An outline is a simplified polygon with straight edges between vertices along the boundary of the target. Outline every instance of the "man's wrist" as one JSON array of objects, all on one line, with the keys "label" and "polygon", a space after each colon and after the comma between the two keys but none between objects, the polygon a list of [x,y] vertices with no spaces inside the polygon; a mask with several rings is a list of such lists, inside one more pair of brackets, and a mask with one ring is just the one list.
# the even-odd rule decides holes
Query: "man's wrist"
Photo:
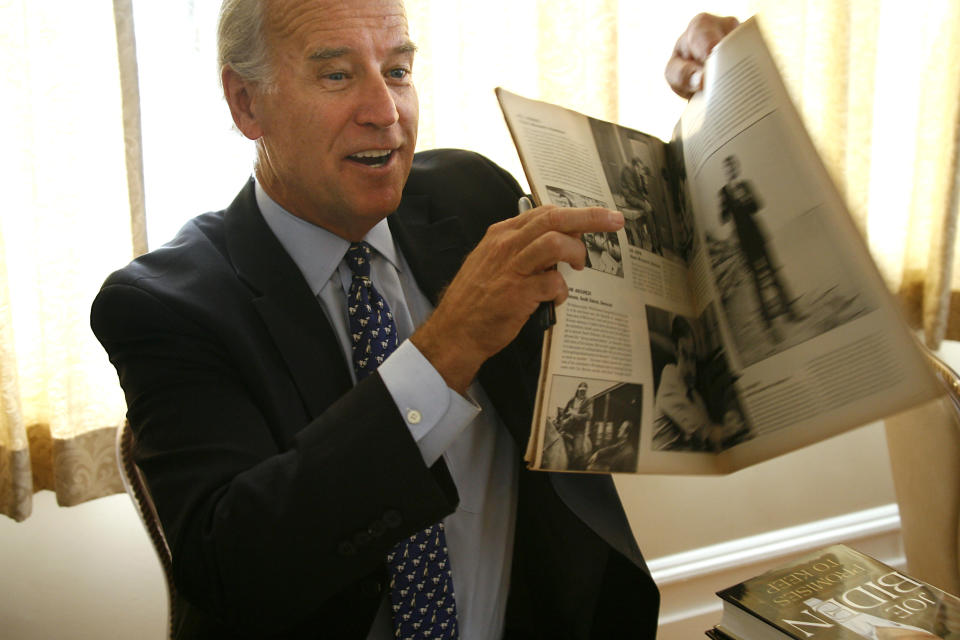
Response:
[{"label": "man's wrist", "polygon": [[377,369],[407,427],[420,449],[426,464],[431,465],[439,458],[466,426],[470,424],[481,410],[477,404],[447,386],[444,379],[413,343],[407,340]]},{"label": "man's wrist", "polygon": [[472,353],[465,341],[458,341],[454,333],[445,331],[428,321],[411,336],[410,340],[443,378],[447,385],[462,396],[466,396],[466,390],[472,382],[484,360],[482,355]]}]

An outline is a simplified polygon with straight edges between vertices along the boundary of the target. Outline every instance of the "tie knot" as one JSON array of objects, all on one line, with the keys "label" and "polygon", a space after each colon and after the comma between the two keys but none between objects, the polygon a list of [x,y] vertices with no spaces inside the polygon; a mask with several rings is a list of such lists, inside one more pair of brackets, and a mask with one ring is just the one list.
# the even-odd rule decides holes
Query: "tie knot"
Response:
[{"label": "tie knot", "polygon": [[345,256],[348,266],[354,274],[361,277],[368,278],[370,273],[370,261],[373,251],[372,247],[367,242],[354,242],[349,247]]}]

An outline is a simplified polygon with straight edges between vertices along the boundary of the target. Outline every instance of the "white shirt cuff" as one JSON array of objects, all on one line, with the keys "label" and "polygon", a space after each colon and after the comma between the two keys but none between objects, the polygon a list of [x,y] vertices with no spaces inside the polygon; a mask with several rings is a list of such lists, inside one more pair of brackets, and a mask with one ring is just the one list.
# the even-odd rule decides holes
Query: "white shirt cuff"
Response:
[{"label": "white shirt cuff", "polygon": [[405,340],[377,369],[419,448],[426,464],[430,466],[438,459],[462,431],[481,411],[480,407],[448,387],[442,377],[411,341]]}]

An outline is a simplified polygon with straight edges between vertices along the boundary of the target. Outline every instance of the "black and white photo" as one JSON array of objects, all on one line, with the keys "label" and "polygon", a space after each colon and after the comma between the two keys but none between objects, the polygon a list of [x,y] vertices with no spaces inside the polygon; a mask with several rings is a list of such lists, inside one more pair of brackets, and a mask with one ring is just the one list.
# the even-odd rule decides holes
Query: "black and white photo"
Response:
[{"label": "black and white photo", "polygon": [[553,376],[542,448],[542,468],[554,470],[572,470],[606,472],[635,472],[642,413],[642,385],[570,376]]},{"label": "black and white photo", "polygon": [[[581,237],[587,250],[586,267],[620,277],[624,275],[622,252],[619,239],[616,233],[601,233],[586,233]],[[607,207],[607,203],[564,188],[546,185],[547,197],[550,203],[562,207]]]},{"label": "black and white photo", "polygon": [[607,184],[614,200],[615,207],[624,214],[625,225],[624,229],[628,244],[638,249],[671,259],[683,259],[680,248],[685,242],[684,231],[671,214],[668,172],[663,143],[655,138],[610,123],[588,118]]},{"label": "black and white photo", "polygon": [[729,367],[719,336],[715,313],[709,305],[699,320],[672,313],[652,306],[646,306],[654,374],[654,416],[651,448],[655,451],[722,451],[750,438],[751,431],[741,409],[734,387],[735,378]]},{"label": "black and white photo", "polygon": [[742,368],[796,346],[873,311],[877,304],[862,293],[866,288],[851,275],[857,271],[845,262],[850,259],[843,247],[828,245],[828,238],[837,237],[826,229],[819,195],[781,178],[799,171],[794,165],[796,160],[779,151],[785,147],[771,122],[764,118],[746,130],[706,161],[698,177],[699,218],[720,303]]}]

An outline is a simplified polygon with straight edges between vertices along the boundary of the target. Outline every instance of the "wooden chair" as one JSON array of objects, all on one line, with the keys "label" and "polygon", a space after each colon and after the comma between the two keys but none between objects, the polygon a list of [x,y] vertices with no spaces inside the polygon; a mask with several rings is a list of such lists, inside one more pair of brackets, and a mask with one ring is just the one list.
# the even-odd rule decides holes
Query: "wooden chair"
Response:
[{"label": "wooden chair", "polygon": [[945,395],[939,399],[885,420],[888,447],[895,490],[900,511],[901,529],[908,573],[953,594],[960,594],[960,376],[933,354],[928,352],[929,361],[945,388]]},{"label": "wooden chair", "polygon": [[123,483],[148,534],[163,569],[168,592],[168,637],[172,637],[176,598],[176,591],[173,581],[171,553],[156,510],[143,476],[133,460],[132,452],[134,444],[133,433],[127,422],[117,431],[116,446],[117,459]]}]

